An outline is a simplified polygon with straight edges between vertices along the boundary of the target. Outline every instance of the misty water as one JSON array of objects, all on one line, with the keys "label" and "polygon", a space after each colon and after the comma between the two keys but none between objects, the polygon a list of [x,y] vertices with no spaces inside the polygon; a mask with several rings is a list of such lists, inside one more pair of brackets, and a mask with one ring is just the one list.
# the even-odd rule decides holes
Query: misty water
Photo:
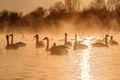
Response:
[{"label": "misty water", "polygon": [[[50,53],[45,51],[45,48],[41,48],[37,49],[35,47],[35,40],[33,39],[33,35],[26,35],[25,38],[20,37],[22,36],[17,36],[14,42],[21,41],[27,43],[27,46],[22,48],[20,48],[17,50],[7,50],[5,49],[6,45],[6,42],[5,35],[1,35],[0,38],[0,80],[120,80],[120,45],[116,46],[111,46],[107,48],[95,48],[91,47],[90,42],[91,44],[92,37],[84,37],[86,38],[84,42],[88,45],[88,48],[84,50],[73,51],[71,48],[68,55],[60,55],[62,56],[54,55],[50,55]],[[57,44],[63,44],[64,42],[63,40],[59,40],[60,38],[58,39],[49,39],[51,40],[50,43],[57,42]],[[119,42],[119,36],[118,36],[114,38]],[[72,43],[73,42],[75,41],[71,39]],[[72,38],[74,37],[69,37]]]}]

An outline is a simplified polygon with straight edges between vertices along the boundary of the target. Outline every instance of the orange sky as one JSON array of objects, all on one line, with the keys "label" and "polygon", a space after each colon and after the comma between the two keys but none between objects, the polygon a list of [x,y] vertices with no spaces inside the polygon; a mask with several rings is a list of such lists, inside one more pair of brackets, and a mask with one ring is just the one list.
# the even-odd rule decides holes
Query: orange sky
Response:
[{"label": "orange sky", "polygon": [[[40,6],[42,6],[46,8],[50,7],[52,4],[58,1],[65,1],[63,0],[0,0],[0,11],[4,9],[15,11],[22,12],[25,14],[31,11]],[[90,3],[91,0],[81,0],[82,6],[85,7],[89,4],[87,3]]]}]

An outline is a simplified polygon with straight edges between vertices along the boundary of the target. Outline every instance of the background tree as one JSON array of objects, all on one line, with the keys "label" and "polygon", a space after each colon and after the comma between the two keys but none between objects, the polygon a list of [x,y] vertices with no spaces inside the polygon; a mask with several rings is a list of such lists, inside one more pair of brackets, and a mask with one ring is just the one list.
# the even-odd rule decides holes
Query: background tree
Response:
[{"label": "background tree", "polygon": [[11,20],[9,20],[11,24],[13,24],[18,23],[21,17],[22,17],[22,13],[15,12],[11,11],[10,13],[9,11],[9,19]]},{"label": "background tree", "polygon": [[106,7],[105,0],[96,0],[92,1],[92,6],[97,9],[99,10],[102,9]]},{"label": "background tree", "polygon": [[38,7],[38,8],[28,14],[26,14],[23,18],[25,22],[25,24],[33,25],[37,25],[35,26],[43,24],[44,19],[46,14],[46,9],[45,9],[42,7]]},{"label": "background tree", "polygon": [[67,10],[66,12],[65,5],[61,2],[56,2],[54,5],[49,8],[49,14],[46,18],[48,22],[55,21],[55,22],[60,20],[61,19],[65,18],[66,14],[67,16]]},{"label": "background tree", "polygon": [[33,11],[29,14],[31,18],[33,18],[35,20],[41,21],[43,18],[44,20],[44,18],[46,11],[43,7],[41,7],[37,8],[37,9]]},{"label": "background tree", "polygon": [[80,0],[65,0],[66,9],[67,9],[69,13],[76,13],[74,12],[79,11],[80,7]]}]

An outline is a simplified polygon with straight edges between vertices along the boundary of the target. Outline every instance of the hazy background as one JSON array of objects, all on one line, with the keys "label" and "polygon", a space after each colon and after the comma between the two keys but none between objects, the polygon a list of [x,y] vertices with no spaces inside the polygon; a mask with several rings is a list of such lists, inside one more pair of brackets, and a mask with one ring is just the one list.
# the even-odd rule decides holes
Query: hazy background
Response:
[{"label": "hazy background", "polygon": [[[93,48],[91,45],[95,39],[103,38],[106,34],[113,35],[115,40],[119,43],[120,41],[120,0],[107,0],[109,1],[103,0],[62,0],[67,2],[62,2],[59,0],[0,0],[0,65],[0,80],[120,80],[120,49],[119,51],[120,46],[112,46],[101,48]],[[50,53],[45,51],[45,46],[44,48],[36,49],[35,41],[36,41],[33,37],[37,32],[40,36],[39,40],[42,40],[45,36],[49,37],[50,41],[50,48],[54,42],[58,45],[64,44],[64,32],[68,33],[68,41],[74,42],[74,37],[76,33],[78,36],[78,41],[82,42],[88,46],[88,48],[82,51],[75,51],[70,48],[69,55],[63,56],[51,56]],[[5,39],[6,34],[11,34],[12,32],[14,35],[14,42],[18,42],[21,41],[27,43],[26,47],[21,48],[17,50],[6,50],[6,37]],[[79,5],[77,1],[81,1]]]},{"label": "hazy background", "polygon": [[[29,12],[30,12],[36,8],[40,6],[42,6],[46,8],[48,8],[53,4],[56,2],[60,1],[64,2],[64,0],[0,0],[0,10],[1,10],[5,9],[19,12],[23,12],[23,14],[25,14]],[[92,0],[81,0],[82,7],[87,7],[89,5]]]},{"label": "hazy background", "polygon": [[15,32],[19,33],[30,32],[38,33],[36,32],[47,33],[64,33],[66,32],[74,34],[77,33],[86,34],[86,35],[90,33],[93,34],[100,32],[99,33],[99,34],[103,32],[105,33],[109,32],[120,31],[120,1],[118,0],[88,0],[90,1],[84,0],[24,0],[26,1],[21,0],[17,1],[18,0],[0,0],[0,32],[11,33],[15,33]]}]

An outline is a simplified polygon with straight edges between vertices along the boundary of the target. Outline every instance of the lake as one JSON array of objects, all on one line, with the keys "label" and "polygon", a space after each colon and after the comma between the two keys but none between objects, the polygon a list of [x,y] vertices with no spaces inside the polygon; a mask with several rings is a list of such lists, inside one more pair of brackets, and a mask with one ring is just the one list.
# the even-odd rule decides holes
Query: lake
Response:
[{"label": "lake", "polygon": [[[0,80],[120,80],[120,45],[116,46],[111,46],[107,48],[97,48],[91,47],[90,42],[91,38],[87,37],[87,38],[85,42],[88,46],[88,48],[84,50],[73,51],[71,48],[68,55],[63,55],[59,56],[55,55],[50,55],[50,53],[45,51],[45,48],[41,48],[37,49],[35,47],[35,41],[36,40],[32,39],[32,35],[30,35],[23,39],[20,40],[27,43],[27,46],[22,48],[20,48],[17,50],[7,50],[5,49],[6,43],[5,38],[4,40],[5,35],[2,35],[1,38],[2,38],[0,42]],[[58,41],[58,44],[63,44],[63,40],[59,41],[55,39],[56,40],[51,41],[51,45],[53,41]],[[17,38],[16,40],[15,38],[15,42],[19,41],[19,38]],[[120,38],[118,37],[116,38],[119,38],[115,40],[117,40]],[[118,43],[120,41],[119,39]],[[30,38],[31,36],[31,40]]]}]

